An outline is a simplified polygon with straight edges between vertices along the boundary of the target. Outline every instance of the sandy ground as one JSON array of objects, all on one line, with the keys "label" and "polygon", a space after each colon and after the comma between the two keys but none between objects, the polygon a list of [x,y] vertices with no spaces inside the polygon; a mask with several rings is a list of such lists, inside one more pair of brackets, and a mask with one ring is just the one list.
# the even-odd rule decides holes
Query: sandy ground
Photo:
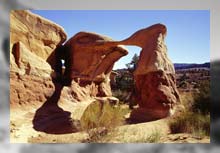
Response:
[{"label": "sandy ground", "polygon": [[[202,138],[187,134],[182,133],[180,134],[170,134],[169,129],[167,122],[167,119],[160,120],[149,122],[144,123],[136,124],[125,125],[117,127],[102,137],[100,141],[98,138],[97,142],[116,143],[148,143],[146,142],[155,143],[209,143],[211,138],[207,137]],[[33,127],[33,119],[36,111],[38,107],[37,106],[30,109],[24,110],[25,109],[16,110],[12,110],[10,117],[11,118],[10,123],[10,141],[13,143],[29,143],[27,142],[34,143],[72,143],[87,142],[84,140],[88,140],[89,136],[87,132],[84,131],[80,132],[69,133],[53,134],[44,132],[36,131]],[[161,137],[157,141],[153,140],[155,136]],[[56,120],[57,124],[63,118],[57,118]]]}]

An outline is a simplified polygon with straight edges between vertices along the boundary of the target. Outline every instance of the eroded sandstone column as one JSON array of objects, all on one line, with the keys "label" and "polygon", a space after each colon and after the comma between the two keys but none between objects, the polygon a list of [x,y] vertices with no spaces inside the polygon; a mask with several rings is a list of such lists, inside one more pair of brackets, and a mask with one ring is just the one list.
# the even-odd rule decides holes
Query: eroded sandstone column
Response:
[{"label": "eroded sandstone column", "polygon": [[142,49],[140,54],[140,58],[138,62],[137,68],[134,73],[134,77],[136,90],[136,98],[138,105],[139,103],[139,108],[133,111],[130,118],[138,122],[139,121],[148,121],[163,118],[168,116],[172,114],[176,105],[179,101],[179,95],[176,87],[175,72],[174,67],[172,63],[169,59],[167,53],[167,48],[164,41],[166,34],[166,27],[160,24],[156,24],[148,28],[141,30],[137,32],[124,42],[130,42],[143,48]]},{"label": "eroded sandstone column", "polygon": [[131,114],[131,119],[136,122],[148,121],[163,118],[168,116],[172,114],[176,105],[179,101],[179,95],[176,87],[175,72],[173,64],[169,59],[167,53],[167,48],[164,41],[167,31],[166,27],[161,24],[156,24],[147,28],[139,30],[132,35],[128,38],[124,40],[115,42],[106,42],[106,44],[110,44],[133,45],[138,46],[142,48],[137,66],[137,67],[134,73],[135,87],[136,93],[135,91],[136,100],[139,105],[139,108],[134,110]]}]

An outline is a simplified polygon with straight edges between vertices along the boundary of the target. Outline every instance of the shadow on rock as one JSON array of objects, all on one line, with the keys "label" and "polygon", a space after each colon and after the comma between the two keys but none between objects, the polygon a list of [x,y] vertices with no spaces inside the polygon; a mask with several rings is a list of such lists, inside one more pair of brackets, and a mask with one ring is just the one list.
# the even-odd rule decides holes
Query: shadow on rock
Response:
[{"label": "shadow on rock", "polygon": [[61,92],[63,88],[63,85],[61,84],[55,83],[55,91],[51,97],[36,111],[33,121],[33,126],[35,130],[44,132],[50,134],[61,134],[72,133],[78,131],[73,125],[73,121],[70,116],[72,114],[69,112],[64,110],[58,106],[58,102],[60,98]]}]

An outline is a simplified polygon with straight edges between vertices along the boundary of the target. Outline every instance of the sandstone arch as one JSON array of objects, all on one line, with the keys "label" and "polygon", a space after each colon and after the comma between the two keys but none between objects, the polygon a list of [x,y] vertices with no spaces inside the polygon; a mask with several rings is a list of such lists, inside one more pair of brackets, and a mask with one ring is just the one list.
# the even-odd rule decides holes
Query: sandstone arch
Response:
[{"label": "sandstone arch", "polygon": [[79,82],[79,85],[85,86],[93,83],[98,86],[98,91],[92,96],[97,96],[97,95],[102,97],[107,96],[112,96],[111,92],[110,83],[110,74],[112,70],[114,63],[123,56],[127,55],[128,52],[127,49],[122,46],[113,44],[108,45],[104,44],[100,44],[96,42],[109,41],[113,41],[111,38],[94,33],[88,32],[79,32],[71,38],[64,44],[64,48],[66,48],[66,52],[67,56],[66,60],[69,66],[68,67],[66,75],[66,78]]},{"label": "sandstone arch", "polygon": [[136,69],[134,72],[134,77],[137,96],[136,95],[136,100],[139,104],[139,108],[133,111],[131,115],[131,119],[138,122],[147,121],[158,119],[166,117],[174,113],[175,107],[180,100],[178,91],[176,87],[175,72],[174,67],[167,54],[167,48],[164,41],[167,31],[166,26],[162,24],[156,24],[147,28],[139,30],[132,35],[128,38],[124,40],[120,41],[109,41],[97,42],[102,43],[108,46],[111,45],[133,45],[138,46],[142,48],[139,61]]},{"label": "sandstone arch", "polygon": [[[116,61],[128,53],[127,49],[122,45],[131,45],[140,46],[142,49],[138,66],[134,74],[137,93],[136,99],[140,107],[132,112],[131,117],[134,121],[147,121],[162,118],[168,116],[178,102],[179,98],[174,77],[175,73],[172,62],[168,59],[166,46],[164,40],[166,33],[166,27],[160,23],[138,31],[125,40],[119,41],[115,41],[108,37],[90,32],[80,32],[63,44],[66,39],[66,34],[63,28],[56,24],[30,12],[31,11],[20,11],[12,11],[10,15],[11,24],[10,29],[10,106],[12,110],[11,116],[12,120],[17,121],[17,112],[24,111],[24,114],[29,112],[29,108],[33,108],[38,111],[32,114],[33,120],[31,121],[29,116],[29,124],[34,124],[35,130],[43,130],[37,126],[38,122],[46,126],[42,128],[47,131],[48,125],[40,121],[45,121],[53,127],[54,123],[53,117],[57,118],[57,114],[62,115],[68,113],[65,117],[69,122],[69,117],[77,121],[86,123],[86,119],[90,120],[90,113],[94,105],[97,105],[98,114],[103,112],[103,104],[109,103],[113,104],[117,102],[117,98],[112,97],[110,85],[110,74],[113,66]],[[57,78],[60,75],[50,75],[60,73],[60,63],[57,62],[61,59],[65,59],[66,67],[66,71],[62,79],[71,79],[70,84],[64,86]],[[50,112],[51,103],[55,106],[60,113]],[[58,94],[55,86],[61,86]],[[53,95],[59,95],[53,99]],[[95,111],[94,115],[98,117]],[[22,116],[24,120],[27,118]],[[48,114],[46,117],[44,113]]]}]

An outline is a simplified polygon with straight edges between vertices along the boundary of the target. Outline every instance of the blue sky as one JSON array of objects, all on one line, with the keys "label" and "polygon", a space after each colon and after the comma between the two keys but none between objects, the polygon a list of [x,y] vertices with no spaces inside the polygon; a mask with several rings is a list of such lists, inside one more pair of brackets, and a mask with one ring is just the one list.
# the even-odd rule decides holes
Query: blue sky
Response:
[{"label": "blue sky", "polygon": [[[168,55],[171,60],[175,63],[202,63],[210,61],[210,12],[207,10],[52,10],[33,10],[32,12],[40,15],[62,26],[67,34],[68,39],[77,33],[81,31],[85,31],[94,32],[101,34],[106,35],[116,40],[121,40],[126,38],[138,30],[152,25],[157,23],[161,23],[167,26],[168,31],[166,39],[166,43],[168,50]],[[120,68],[124,68],[126,63],[129,63],[135,53],[140,54],[141,48],[130,46],[125,46],[129,50],[129,54],[127,56],[123,57],[117,62],[115,64],[114,69]]]}]

